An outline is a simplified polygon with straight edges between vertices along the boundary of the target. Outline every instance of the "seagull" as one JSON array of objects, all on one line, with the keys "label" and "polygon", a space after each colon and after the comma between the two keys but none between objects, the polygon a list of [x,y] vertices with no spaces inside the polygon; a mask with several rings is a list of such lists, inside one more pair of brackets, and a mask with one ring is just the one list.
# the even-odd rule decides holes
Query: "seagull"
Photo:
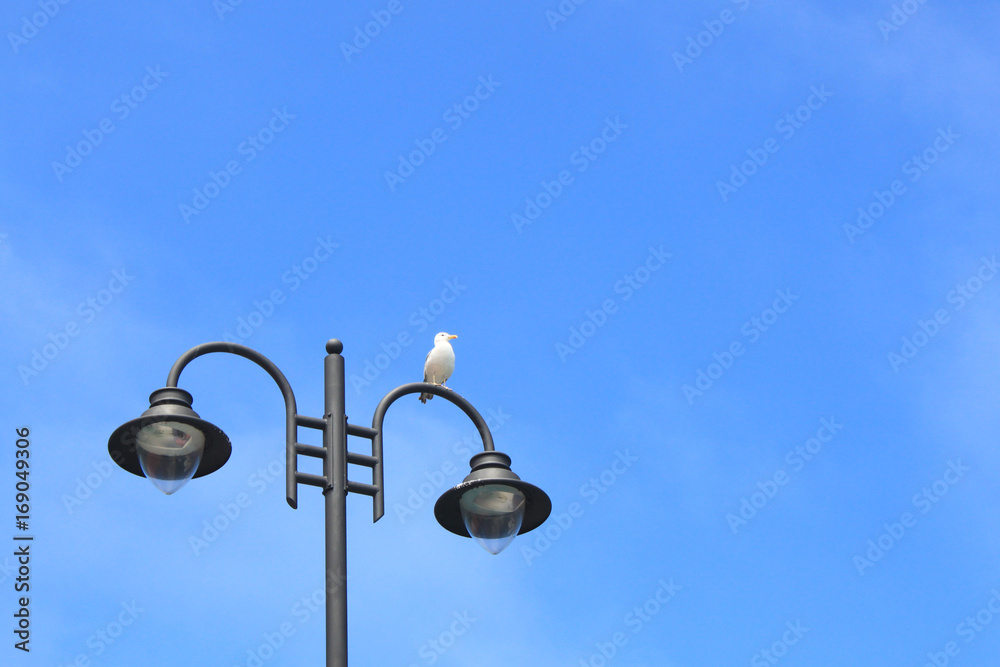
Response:
[{"label": "seagull", "polygon": [[[454,370],[455,362],[455,355],[451,345],[448,341],[459,336],[441,332],[434,336],[434,347],[427,355],[424,368],[424,381],[444,386],[445,381],[450,377]],[[421,393],[418,399],[423,403],[432,398],[433,394]]]}]

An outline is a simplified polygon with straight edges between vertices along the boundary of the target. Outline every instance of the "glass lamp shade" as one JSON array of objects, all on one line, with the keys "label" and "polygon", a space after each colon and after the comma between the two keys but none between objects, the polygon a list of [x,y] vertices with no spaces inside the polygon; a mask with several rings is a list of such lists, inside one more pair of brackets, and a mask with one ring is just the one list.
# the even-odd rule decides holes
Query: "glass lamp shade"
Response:
[{"label": "glass lamp shade", "polygon": [[164,387],[150,394],[150,407],[139,418],[130,420],[117,428],[108,439],[108,450],[111,458],[121,467],[130,473],[151,479],[160,490],[167,494],[175,493],[190,479],[207,475],[221,468],[231,456],[232,447],[228,437],[217,427],[201,418],[191,408],[192,397],[188,391],[175,387]]},{"label": "glass lamp shade", "polygon": [[192,425],[174,421],[161,421],[142,427],[136,435],[136,448],[140,466],[144,474],[165,494],[170,495],[185,485],[195,474],[201,461],[205,446],[205,435]]},{"label": "glass lamp shade", "polygon": [[502,484],[489,484],[471,488],[463,494],[459,502],[462,518],[469,534],[489,552],[495,555],[504,550],[519,532],[524,518],[526,501],[524,494],[514,487]]},{"label": "glass lamp shade", "polygon": [[510,468],[510,457],[493,449],[474,454],[470,461],[471,472],[461,483],[444,492],[435,504],[434,513],[442,527],[458,536],[475,538],[489,553],[498,554],[509,545],[514,536],[534,530],[546,520],[551,511],[551,501],[542,489],[520,479]]}]

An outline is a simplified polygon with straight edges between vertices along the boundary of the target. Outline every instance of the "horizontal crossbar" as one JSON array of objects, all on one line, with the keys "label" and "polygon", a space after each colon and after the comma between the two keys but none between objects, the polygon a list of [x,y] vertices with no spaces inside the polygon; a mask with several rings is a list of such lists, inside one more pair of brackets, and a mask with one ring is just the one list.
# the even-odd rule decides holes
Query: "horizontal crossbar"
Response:
[{"label": "horizontal crossbar", "polygon": [[374,468],[378,461],[375,457],[351,452],[347,452],[347,462],[353,464],[365,466],[370,468]]},{"label": "horizontal crossbar", "polygon": [[365,438],[372,439],[378,434],[378,431],[372,428],[347,424],[347,434]]},{"label": "horizontal crossbar", "polygon": [[352,492],[370,496],[373,497],[379,492],[379,487],[373,485],[355,482],[348,480],[347,483],[347,488],[348,492]]},{"label": "horizontal crossbar", "polygon": [[299,472],[295,472],[295,476],[296,482],[316,486],[324,489],[328,486],[326,478],[322,476]]},{"label": "horizontal crossbar", "polygon": [[324,430],[326,426],[326,422],[324,419],[311,417],[297,414],[295,416],[296,424],[300,426],[311,428],[319,430]]},{"label": "horizontal crossbar", "polygon": [[299,454],[310,456],[317,458],[324,458],[326,454],[326,449],[322,447],[318,447],[310,445],[306,445],[301,443],[296,443],[296,452]]}]

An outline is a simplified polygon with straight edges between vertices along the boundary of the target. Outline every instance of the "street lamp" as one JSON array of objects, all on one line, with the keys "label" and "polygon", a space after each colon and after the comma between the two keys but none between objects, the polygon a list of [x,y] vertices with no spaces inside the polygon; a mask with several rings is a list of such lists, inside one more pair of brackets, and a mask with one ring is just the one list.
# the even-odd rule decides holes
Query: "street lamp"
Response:
[{"label": "street lamp", "polygon": [[[151,393],[149,410],[115,430],[108,442],[109,455],[124,469],[136,475],[147,477],[163,492],[171,495],[193,478],[201,477],[220,469],[231,456],[231,442],[224,432],[192,411],[192,395],[176,385],[182,371],[193,359],[209,353],[224,352],[239,355],[259,365],[274,379],[282,393],[286,411],[286,499],[291,508],[297,508],[298,484],[321,487],[325,498],[327,667],[347,667],[346,496],[353,491],[373,498],[373,523],[384,515],[384,486],[382,444],[382,426],[386,410],[396,399],[411,393],[430,393],[456,404],[475,424],[483,440],[484,451],[471,457],[471,473],[458,485],[444,493],[435,505],[435,517],[444,528],[457,535],[474,538],[491,553],[499,554],[515,536],[541,526],[551,511],[551,501],[541,489],[523,481],[510,469],[510,457],[495,450],[491,433],[483,417],[467,400],[446,387],[428,383],[409,383],[390,391],[376,407],[371,428],[348,424],[345,412],[345,384],[343,344],[335,338],[326,343],[324,417],[318,418],[299,415],[291,385],[273,362],[247,346],[223,342],[206,343],[190,349],[175,362],[168,375],[166,386]],[[323,459],[323,475],[304,474],[297,470],[298,455]],[[298,443],[298,427],[323,431],[323,445],[319,447]],[[371,439],[371,455],[354,453],[347,450],[348,435]],[[372,484],[348,480],[348,463],[372,469]]]}]

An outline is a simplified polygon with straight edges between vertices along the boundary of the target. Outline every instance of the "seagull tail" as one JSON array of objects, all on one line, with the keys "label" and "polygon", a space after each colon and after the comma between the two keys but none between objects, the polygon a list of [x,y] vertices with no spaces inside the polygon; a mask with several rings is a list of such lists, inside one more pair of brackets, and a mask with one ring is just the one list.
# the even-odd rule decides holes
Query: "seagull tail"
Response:
[{"label": "seagull tail", "polygon": [[422,403],[426,404],[427,400],[432,399],[434,395],[427,393],[424,393],[420,394],[419,399]]}]

